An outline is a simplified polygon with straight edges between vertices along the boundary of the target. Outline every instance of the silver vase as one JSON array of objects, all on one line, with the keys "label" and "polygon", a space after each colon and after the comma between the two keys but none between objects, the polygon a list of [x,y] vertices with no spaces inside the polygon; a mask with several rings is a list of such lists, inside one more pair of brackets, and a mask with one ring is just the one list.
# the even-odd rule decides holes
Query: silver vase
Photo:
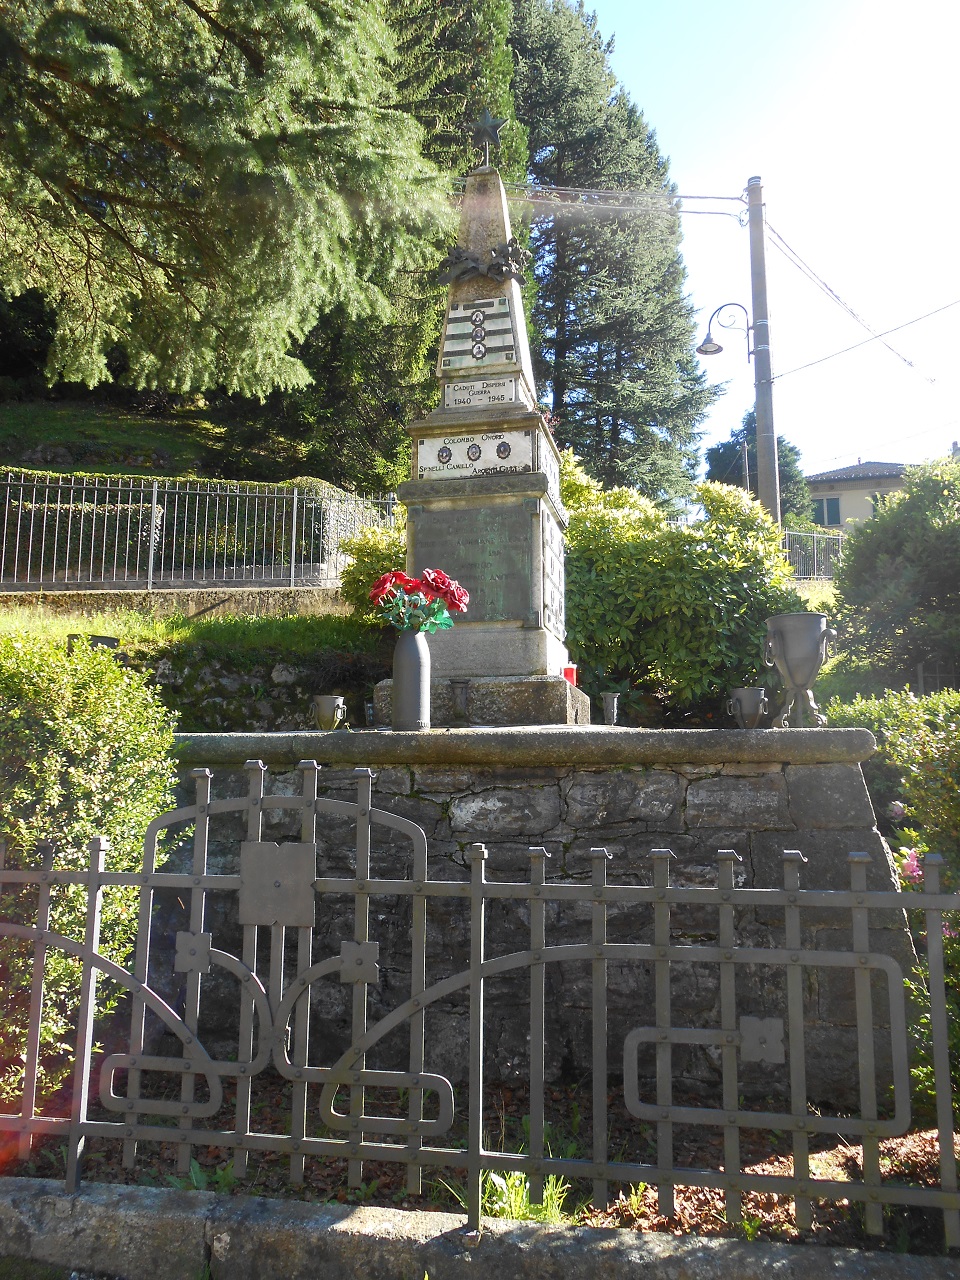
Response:
[{"label": "silver vase", "polygon": [[765,665],[776,668],[784,683],[784,700],[775,718],[781,727],[803,727],[805,706],[809,710],[815,725],[823,727],[827,719],[821,715],[813,697],[812,686],[827,655],[827,643],[836,637],[836,632],[828,627],[826,615],[819,613],[795,613],[768,617],[764,657]]},{"label": "silver vase", "polygon": [[726,706],[728,713],[734,718],[741,729],[754,729],[762,727],[761,723],[768,710],[767,690],[761,687],[741,687],[731,689]]},{"label": "silver vase", "polygon": [[420,731],[430,729],[430,693],[431,667],[430,654],[426,635],[419,631],[400,631],[398,636],[394,652],[392,698],[392,728],[397,731]]}]

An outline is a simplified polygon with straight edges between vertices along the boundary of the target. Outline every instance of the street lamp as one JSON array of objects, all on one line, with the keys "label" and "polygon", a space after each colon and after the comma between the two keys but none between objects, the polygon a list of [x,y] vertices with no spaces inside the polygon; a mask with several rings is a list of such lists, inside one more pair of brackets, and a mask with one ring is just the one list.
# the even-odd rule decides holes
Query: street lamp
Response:
[{"label": "street lamp", "polygon": [[733,309],[741,310],[748,322],[745,331],[747,338],[747,357],[749,362],[752,355],[749,343],[749,335],[751,328],[749,324],[749,315],[745,307],[739,303],[732,302],[723,304],[714,311],[708,321],[707,334],[703,341],[695,350],[698,354],[707,356],[717,354],[723,351],[723,347],[712,338],[712,327],[715,320],[720,328],[733,329],[738,327],[732,318],[724,318],[724,314]]},{"label": "street lamp", "polygon": [[[747,194],[753,312],[753,325],[747,325],[748,359],[753,355],[755,390],[755,409],[757,432],[757,483],[759,500],[776,522],[780,522],[779,474],[776,437],[773,422],[772,387],[763,228],[763,209],[761,179],[756,176],[748,179]],[[696,350],[701,355],[717,354],[723,348],[713,340],[710,328],[715,318],[729,307],[739,307],[750,318],[741,303],[727,303],[711,314],[706,339]],[[717,323],[724,328],[735,327],[719,318]],[[749,349],[751,330],[753,334],[753,350]]]}]

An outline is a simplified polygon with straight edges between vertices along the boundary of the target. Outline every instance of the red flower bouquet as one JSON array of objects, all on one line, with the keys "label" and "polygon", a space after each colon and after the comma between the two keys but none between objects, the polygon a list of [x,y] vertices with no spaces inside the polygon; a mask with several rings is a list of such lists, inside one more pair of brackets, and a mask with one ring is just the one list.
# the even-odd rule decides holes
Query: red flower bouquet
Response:
[{"label": "red flower bouquet", "polygon": [[420,631],[431,633],[454,626],[450,613],[465,613],[469,602],[469,593],[456,581],[440,570],[425,569],[420,578],[413,578],[401,571],[391,571],[381,576],[373,585],[369,594],[371,601],[377,606],[381,617],[400,631]]}]

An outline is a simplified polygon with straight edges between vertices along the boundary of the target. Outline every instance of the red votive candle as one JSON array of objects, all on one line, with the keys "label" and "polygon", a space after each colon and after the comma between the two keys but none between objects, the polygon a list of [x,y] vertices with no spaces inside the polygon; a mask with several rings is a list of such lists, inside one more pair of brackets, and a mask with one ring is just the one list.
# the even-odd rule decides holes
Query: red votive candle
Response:
[{"label": "red votive candle", "polygon": [[567,665],[562,668],[562,676],[575,687],[577,684],[577,665]]}]

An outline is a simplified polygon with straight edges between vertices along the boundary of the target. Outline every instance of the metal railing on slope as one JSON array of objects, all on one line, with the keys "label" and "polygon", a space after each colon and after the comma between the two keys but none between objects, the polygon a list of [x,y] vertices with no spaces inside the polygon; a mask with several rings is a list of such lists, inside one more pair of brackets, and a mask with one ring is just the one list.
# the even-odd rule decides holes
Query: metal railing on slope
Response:
[{"label": "metal railing on slope", "polygon": [[0,587],[25,589],[186,587],[229,584],[243,585],[336,586],[344,563],[340,542],[363,528],[392,523],[395,498],[365,498],[332,490],[319,495],[287,487],[217,481],[153,480],[131,477],[42,476],[8,471],[4,479],[2,530],[0,537]]}]

